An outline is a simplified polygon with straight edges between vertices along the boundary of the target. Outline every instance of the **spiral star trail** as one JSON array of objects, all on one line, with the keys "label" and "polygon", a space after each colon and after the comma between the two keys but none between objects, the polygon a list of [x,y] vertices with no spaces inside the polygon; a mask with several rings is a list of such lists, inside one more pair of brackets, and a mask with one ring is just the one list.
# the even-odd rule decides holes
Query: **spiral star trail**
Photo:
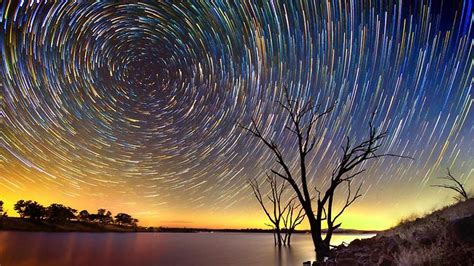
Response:
[{"label": "spiral star trail", "polygon": [[432,1],[279,1],[205,2],[87,3],[27,1],[16,2],[2,1],[0,14],[2,130],[0,173],[0,195],[8,205],[21,198],[37,200],[44,203],[63,202],[77,208],[105,207],[114,210],[126,210],[147,224],[160,225],[227,227],[263,227],[264,220],[247,184],[249,178],[262,176],[274,163],[271,153],[261,144],[238,127],[238,122],[247,123],[253,115],[268,134],[279,140],[287,157],[294,156],[294,139],[283,128],[287,117],[276,105],[286,86],[293,97],[304,99],[311,97],[324,108],[335,103],[335,110],[318,125],[319,143],[309,161],[313,184],[324,184],[341,153],[340,146],[346,134],[360,141],[367,133],[367,120],[376,108],[375,123],[389,132],[382,150],[414,157],[413,161],[387,157],[368,164],[364,179],[364,196],[343,218],[344,227],[380,229],[388,227],[414,210],[422,212],[449,202],[452,193],[429,186],[449,167],[470,190],[474,189],[473,34],[473,1],[447,1],[443,4]]}]

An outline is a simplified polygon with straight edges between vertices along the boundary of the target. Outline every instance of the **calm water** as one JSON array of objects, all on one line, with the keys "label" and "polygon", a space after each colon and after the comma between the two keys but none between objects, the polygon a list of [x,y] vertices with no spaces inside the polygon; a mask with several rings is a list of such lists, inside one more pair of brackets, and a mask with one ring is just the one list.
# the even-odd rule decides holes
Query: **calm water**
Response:
[{"label": "calm water", "polygon": [[[273,235],[263,233],[254,234],[244,233],[38,233],[16,232],[0,232],[0,266],[17,265],[142,265],[260,265],[302,265],[302,261],[314,260],[314,254],[310,235],[297,234],[292,237],[292,244],[291,248],[286,247],[278,248],[273,245]],[[373,235],[334,235],[333,244],[339,244],[343,241],[349,242],[356,238],[364,238],[369,237]]]}]

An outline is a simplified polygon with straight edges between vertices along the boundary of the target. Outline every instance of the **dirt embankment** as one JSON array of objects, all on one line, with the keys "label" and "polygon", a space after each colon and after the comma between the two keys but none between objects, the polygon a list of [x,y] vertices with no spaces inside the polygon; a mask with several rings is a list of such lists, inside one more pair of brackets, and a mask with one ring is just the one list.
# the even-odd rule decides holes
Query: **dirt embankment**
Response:
[{"label": "dirt embankment", "polygon": [[391,229],[379,233],[374,238],[353,241],[347,246],[342,245],[332,249],[332,258],[325,263],[321,263],[318,265],[474,265],[474,198],[438,210],[424,217],[404,222]]}]

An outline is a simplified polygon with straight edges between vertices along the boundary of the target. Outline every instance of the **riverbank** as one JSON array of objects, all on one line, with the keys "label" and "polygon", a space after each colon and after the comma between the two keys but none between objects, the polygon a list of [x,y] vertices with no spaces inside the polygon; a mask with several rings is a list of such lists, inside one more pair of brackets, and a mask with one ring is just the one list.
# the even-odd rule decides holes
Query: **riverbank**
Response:
[{"label": "riverbank", "polygon": [[374,237],[366,239],[352,241],[348,246],[340,245],[332,250],[332,258],[326,262],[318,265],[434,265],[473,265],[474,261],[474,199],[470,199],[443,208],[423,217],[403,222],[393,228],[379,233]]}]

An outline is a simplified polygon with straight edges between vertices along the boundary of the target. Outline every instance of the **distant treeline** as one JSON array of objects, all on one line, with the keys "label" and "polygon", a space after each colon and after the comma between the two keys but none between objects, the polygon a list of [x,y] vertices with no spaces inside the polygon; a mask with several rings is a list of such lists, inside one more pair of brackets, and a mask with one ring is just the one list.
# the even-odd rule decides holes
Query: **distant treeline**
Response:
[{"label": "distant treeline", "polygon": [[[125,213],[119,213],[113,216],[111,212],[105,209],[98,209],[97,213],[89,213],[86,209],[79,212],[75,209],[62,204],[54,203],[46,207],[35,201],[29,200],[19,200],[14,204],[14,209],[22,219],[28,219],[37,221],[46,220],[53,223],[59,223],[69,221],[78,221],[90,223],[96,223],[104,225],[109,224],[114,224],[126,226],[137,226],[138,220],[130,215]],[[7,214],[3,209],[3,201],[0,201],[0,215],[6,218]]]}]

